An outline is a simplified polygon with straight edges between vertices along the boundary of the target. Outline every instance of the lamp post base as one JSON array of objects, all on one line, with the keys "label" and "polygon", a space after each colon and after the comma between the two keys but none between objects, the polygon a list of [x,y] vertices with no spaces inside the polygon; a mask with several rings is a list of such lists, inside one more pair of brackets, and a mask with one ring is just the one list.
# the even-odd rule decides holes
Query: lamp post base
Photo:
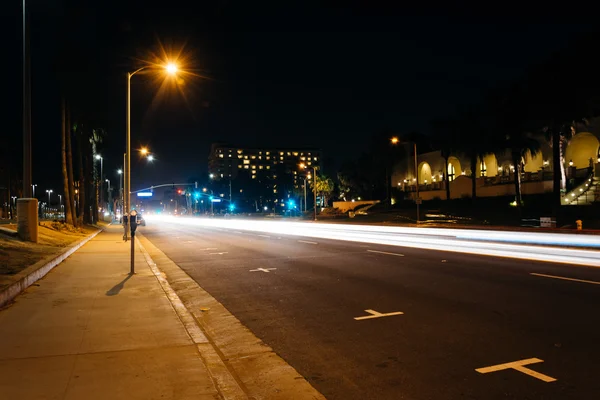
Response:
[{"label": "lamp post base", "polygon": [[34,198],[21,198],[17,200],[17,230],[19,238],[22,240],[38,243],[38,200]]}]

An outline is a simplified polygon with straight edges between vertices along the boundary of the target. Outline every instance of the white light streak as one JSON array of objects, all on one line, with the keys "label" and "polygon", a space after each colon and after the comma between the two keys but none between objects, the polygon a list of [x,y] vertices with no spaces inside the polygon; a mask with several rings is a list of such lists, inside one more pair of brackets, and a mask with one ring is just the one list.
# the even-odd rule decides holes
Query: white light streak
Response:
[{"label": "white light streak", "polygon": [[249,231],[282,235],[290,235],[306,237],[367,243],[472,254],[591,266],[600,267],[600,252],[594,249],[600,247],[600,236],[579,234],[544,233],[464,229],[398,227],[363,225],[334,224],[322,223],[254,220],[218,219],[146,215],[145,219],[190,226],[230,229],[240,231]]}]

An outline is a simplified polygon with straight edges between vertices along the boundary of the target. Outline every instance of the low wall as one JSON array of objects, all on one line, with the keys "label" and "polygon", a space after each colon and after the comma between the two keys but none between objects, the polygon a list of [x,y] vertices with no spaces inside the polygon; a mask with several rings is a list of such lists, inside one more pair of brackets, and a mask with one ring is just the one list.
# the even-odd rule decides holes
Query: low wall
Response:
[{"label": "low wall", "polygon": [[375,204],[379,203],[381,201],[377,200],[373,200],[371,201],[334,201],[333,203],[333,207],[338,209],[339,211],[344,212],[355,209],[357,206],[368,204],[368,205]]},{"label": "low wall", "polygon": [[[515,196],[515,186],[513,182],[495,185],[479,186],[483,180],[478,180],[476,192],[477,197]],[[470,177],[461,177],[450,184],[450,195],[451,199],[456,199],[466,197],[471,197],[472,190]],[[536,194],[540,194],[553,191],[552,181],[537,181],[533,182],[522,182],[521,189],[523,195]],[[446,199],[446,191],[442,189],[440,190],[430,190],[420,191],[419,196],[425,201],[437,198],[444,200]],[[411,192],[409,197],[413,200],[416,196],[416,192]]]}]

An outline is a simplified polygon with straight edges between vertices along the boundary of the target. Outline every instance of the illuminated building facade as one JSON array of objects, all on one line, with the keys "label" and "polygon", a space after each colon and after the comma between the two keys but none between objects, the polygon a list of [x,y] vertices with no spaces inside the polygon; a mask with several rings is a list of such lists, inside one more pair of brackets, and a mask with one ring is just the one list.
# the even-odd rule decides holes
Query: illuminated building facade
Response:
[{"label": "illuminated building facade", "polygon": [[[232,201],[238,200],[245,203],[254,204],[255,208],[261,210],[266,206],[270,211],[277,205],[285,204],[289,199],[300,199],[303,195],[303,187],[306,177],[314,166],[320,167],[322,150],[311,148],[252,148],[218,144],[213,144],[211,148],[208,171],[215,184],[220,184],[220,191],[224,193],[226,198],[231,191]],[[302,169],[301,164],[311,168]]]}]

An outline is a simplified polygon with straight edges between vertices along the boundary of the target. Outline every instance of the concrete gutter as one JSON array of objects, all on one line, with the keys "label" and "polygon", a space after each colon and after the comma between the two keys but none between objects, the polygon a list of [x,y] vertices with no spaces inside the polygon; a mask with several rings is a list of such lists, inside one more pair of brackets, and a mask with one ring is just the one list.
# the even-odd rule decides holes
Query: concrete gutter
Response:
[{"label": "concrete gutter", "polygon": [[5,305],[34,283],[43,277],[56,266],[101,232],[102,228],[96,232],[83,239],[70,247],[61,254],[51,256],[32,265],[23,270],[12,277],[12,282],[7,287],[0,289],[0,307]]}]

